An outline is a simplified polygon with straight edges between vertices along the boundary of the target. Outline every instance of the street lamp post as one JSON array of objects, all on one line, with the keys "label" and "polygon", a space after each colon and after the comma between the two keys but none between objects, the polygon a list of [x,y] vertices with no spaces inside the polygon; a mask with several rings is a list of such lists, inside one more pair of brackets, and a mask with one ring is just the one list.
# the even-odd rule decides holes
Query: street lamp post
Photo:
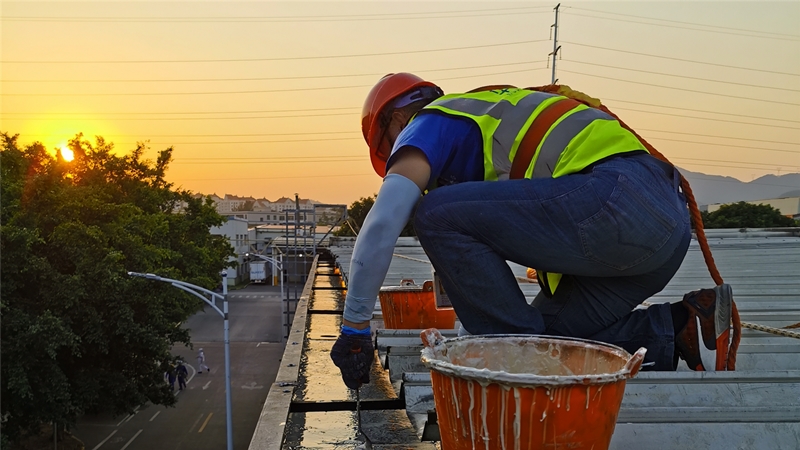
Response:
[{"label": "street lamp post", "polygon": [[257,257],[263,260],[268,262],[278,269],[279,273],[281,294],[281,300],[283,316],[282,319],[283,323],[286,319],[287,315],[286,308],[286,303],[284,297],[283,265],[283,253],[279,254],[277,260],[276,258],[254,253],[245,253],[244,256],[248,258],[252,256]]},{"label": "street lamp post", "polygon": [[[181,281],[163,277],[150,273],[127,272],[129,276],[139,277],[157,281],[169,283],[173,286],[198,297],[210,306],[222,316],[224,324],[224,347],[226,395],[226,406],[227,450],[233,450],[232,421],[230,358],[229,322],[227,292],[227,271],[221,272],[222,280],[222,287],[223,291],[222,295],[196,285]],[[214,301],[210,300],[203,294],[207,294],[212,299],[220,299],[223,303],[223,308],[221,311]]]}]

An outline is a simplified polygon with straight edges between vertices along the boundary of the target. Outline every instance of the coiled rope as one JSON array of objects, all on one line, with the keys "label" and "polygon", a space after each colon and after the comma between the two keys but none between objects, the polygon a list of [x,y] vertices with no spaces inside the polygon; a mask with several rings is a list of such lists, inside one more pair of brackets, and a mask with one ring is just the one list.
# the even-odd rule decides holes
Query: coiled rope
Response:
[{"label": "coiled rope", "polygon": [[742,327],[750,329],[769,333],[785,337],[800,339],[800,332],[790,331],[787,329],[791,327],[778,328],[757,324],[752,323],[742,322]]}]

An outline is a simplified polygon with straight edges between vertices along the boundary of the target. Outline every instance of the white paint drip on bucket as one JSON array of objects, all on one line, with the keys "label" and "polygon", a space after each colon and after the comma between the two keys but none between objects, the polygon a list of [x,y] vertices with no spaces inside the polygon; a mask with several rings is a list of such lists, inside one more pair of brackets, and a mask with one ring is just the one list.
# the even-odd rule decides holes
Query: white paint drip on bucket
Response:
[{"label": "white paint drip on bucket", "polygon": [[[618,347],[592,341],[536,336],[467,336],[444,340],[436,330],[427,330],[422,334],[426,345],[422,353],[422,362],[451,386],[436,390],[441,395],[448,395],[447,404],[452,409],[445,424],[440,421],[441,431],[459,432],[456,421],[461,422],[463,441],[455,444],[458,449],[474,449],[483,441],[483,448],[511,448],[506,431],[513,431],[514,450],[532,449],[531,437],[540,435],[545,446],[579,445],[595,446],[595,441],[573,441],[582,437],[572,429],[559,428],[559,423],[564,423],[561,416],[585,399],[576,398],[577,404],[572,406],[572,393],[577,388],[586,388],[585,411],[593,403],[592,411],[606,408],[605,403],[614,403],[620,390],[615,387],[609,400],[603,402],[603,385],[620,385],[624,391],[624,381],[637,373],[644,355],[644,348],[632,356]],[[530,411],[536,411],[537,416],[522,411],[523,399],[530,401]],[[462,411],[466,401],[461,396],[465,387],[470,398],[468,411]],[[469,420],[470,434],[467,442],[465,419]],[[513,389],[514,411],[510,410],[510,396]],[[545,397],[543,405],[537,397],[540,390]],[[522,427],[522,419],[530,421],[528,429]],[[480,399],[477,398],[476,383],[481,386]],[[476,414],[478,409],[475,401],[480,401],[480,419]],[[607,444],[600,443],[594,449],[607,448]],[[509,422],[513,413],[513,425]],[[441,400],[437,398],[437,409]]]}]

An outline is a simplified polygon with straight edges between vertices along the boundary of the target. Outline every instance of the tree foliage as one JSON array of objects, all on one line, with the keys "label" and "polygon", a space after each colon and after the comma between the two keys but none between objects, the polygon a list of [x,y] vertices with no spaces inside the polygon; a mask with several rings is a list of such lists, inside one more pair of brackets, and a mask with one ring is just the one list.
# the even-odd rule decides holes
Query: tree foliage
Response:
[{"label": "tree foliage", "polygon": [[195,199],[186,191],[175,190],[164,179],[172,154],[172,147],[159,152],[156,162],[143,159],[144,143],[125,156],[114,155],[113,145],[98,137],[94,146],[80,134],[68,143],[76,158],[69,163],[58,154],[54,157],[39,143],[18,149],[17,137],[3,133],[0,160],[2,204],[1,208],[2,296],[0,303],[2,351],[2,433],[14,439],[24,430],[35,430],[42,422],[72,423],[83,413],[124,414],[145,403],[172,405],[176,400],[162,379],[173,343],[190,343],[188,331],[178,325],[202,307],[202,301],[167,284],[128,276],[127,271],[155,273],[210,288],[218,284],[219,274],[233,252],[227,240],[209,234],[209,227],[223,223],[209,199]]},{"label": "tree foliage", "polygon": [[733,204],[723,205],[716,211],[710,213],[706,212],[702,213],[704,227],[709,229],[718,228],[758,228],[789,227],[798,226],[798,222],[791,218],[782,215],[780,211],[769,205],[763,204],[754,205],[743,201]]},{"label": "tree foliage", "polygon": [[253,211],[253,210],[255,203],[253,200],[247,200],[240,205],[231,209],[234,211]]},{"label": "tree foliage", "polygon": [[[353,227],[358,233],[363,224],[376,199],[376,193],[371,196],[361,199],[352,203],[348,208],[348,221],[350,225],[345,224],[338,229],[334,234],[337,236],[354,236]],[[412,221],[410,219],[399,236],[416,236]]]}]

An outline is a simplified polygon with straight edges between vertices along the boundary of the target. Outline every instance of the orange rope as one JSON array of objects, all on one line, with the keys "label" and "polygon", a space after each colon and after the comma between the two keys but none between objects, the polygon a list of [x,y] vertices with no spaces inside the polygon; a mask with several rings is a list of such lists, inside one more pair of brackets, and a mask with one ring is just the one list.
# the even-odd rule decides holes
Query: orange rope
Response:
[{"label": "orange rope", "polygon": [[[577,91],[571,90],[568,86],[554,85],[548,85],[539,87],[525,88],[542,92],[557,93],[578,101],[590,107],[600,109],[618,120],[621,126],[632,133],[645,147],[653,156],[669,164],[674,166],[668,159],[620,119],[598,100]],[[701,215],[691,188],[687,180],[681,174],[681,186],[686,197],[698,241],[705,261],[713,281],[718,285],[723,284],[723,280],[716,266],[706,238]],[[727,354],[727,359],[724,367],[717,366],[715,370],[735,370],[736,358],[741,339],[742,325],[736,304],[732,300],[732,314],[733,334]],[[790,327],[800,327],[800,323]]]}]

